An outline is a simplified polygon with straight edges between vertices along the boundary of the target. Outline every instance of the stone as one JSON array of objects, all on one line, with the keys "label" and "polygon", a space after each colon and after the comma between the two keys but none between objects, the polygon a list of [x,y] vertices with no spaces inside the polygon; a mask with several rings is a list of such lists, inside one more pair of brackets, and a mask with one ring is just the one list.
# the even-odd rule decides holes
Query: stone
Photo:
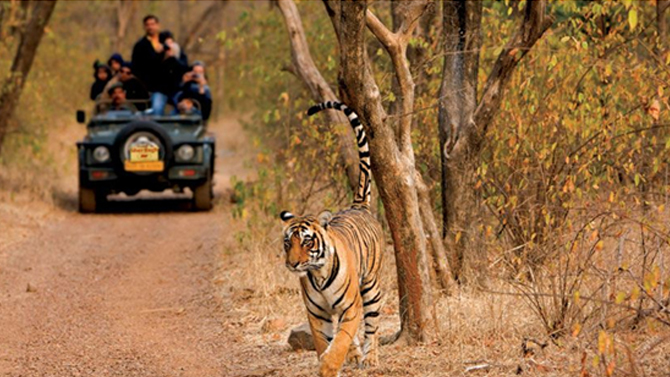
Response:
[{"label": "stone", "polygon": [[311,330],[308,323],[304,323],[299,326],[292,329],[288,339],[288,342],[294,351],[302,350],[306,350],[310,351],[315,349],[314,343],[312,335]]}]

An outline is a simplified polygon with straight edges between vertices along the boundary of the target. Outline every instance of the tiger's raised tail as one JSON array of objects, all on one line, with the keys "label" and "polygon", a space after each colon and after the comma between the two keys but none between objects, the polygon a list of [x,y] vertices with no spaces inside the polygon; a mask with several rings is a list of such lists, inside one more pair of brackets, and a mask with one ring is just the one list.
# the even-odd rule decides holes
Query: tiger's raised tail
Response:
[{"label": "tiger's raised tail", "polygon": [[370,154],[368,142],[366,135],[358,116],[354,111],[343,103],[332,101],[327,101],[309,108],[307,113],[308,117],[326,109],[335,109],[343,112],[347,116],[356,136],[358,148],[360,173],[359,174],[359,185],[354,200],[354,205],[359,205],[369,208],[371,199],[371,171]]}]

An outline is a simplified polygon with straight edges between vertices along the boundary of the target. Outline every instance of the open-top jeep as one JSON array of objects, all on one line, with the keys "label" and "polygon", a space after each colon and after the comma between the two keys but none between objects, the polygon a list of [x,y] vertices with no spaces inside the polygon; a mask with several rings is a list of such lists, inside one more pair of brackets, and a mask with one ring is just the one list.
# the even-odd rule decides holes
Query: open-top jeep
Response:
[{"label": "open-top jeep", "polygon": [[[124,110],[124,111],[97,111],[87,124],[87,133],[83,140],[77,143],[79,166],[79,210],[86,213],[98,211],[107,201],[107,195],[122,192],[129,196],[137,194],[142,189],[159,192],[169,189],[181,193],[188,187],[193,194],[192,201],[195,210],[209,210],[212,206],[212,191],[214,167],[215,141],[213,135],[207,133],[207,128],[200,115],[182,115],[160,116]],[[80,110],[77,114],[77,121],[82,124],[86,123],[85,113]]]}]

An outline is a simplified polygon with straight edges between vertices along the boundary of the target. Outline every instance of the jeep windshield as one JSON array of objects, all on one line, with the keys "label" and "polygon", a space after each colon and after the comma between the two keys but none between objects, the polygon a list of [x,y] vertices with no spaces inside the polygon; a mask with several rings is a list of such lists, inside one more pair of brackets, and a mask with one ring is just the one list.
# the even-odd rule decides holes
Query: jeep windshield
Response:
[{"label": "jeep windshield", "polygon": [[154,115],[149,115],[140,112],[134,113],[127,111],[112,111],[100,114],[92,117],[88,125],[89,128],[114,125],[123,125],[134,120],[150,120],[162,125],[177,126],[193,126],[202,124],[202,117],[198,115],[164,115],[160,116]]}]

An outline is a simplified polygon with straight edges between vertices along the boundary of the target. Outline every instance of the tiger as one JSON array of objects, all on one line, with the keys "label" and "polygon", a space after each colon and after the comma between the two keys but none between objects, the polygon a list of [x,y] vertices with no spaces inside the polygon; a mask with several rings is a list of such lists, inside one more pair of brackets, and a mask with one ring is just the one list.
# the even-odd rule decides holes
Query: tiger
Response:
[{"label": "tiger", "polygon": [[[377,334],[383,297],[379,280],[382,261],[383,232],[379,223],[370,211],[371,186],[371,173],[370,152],[367,137],[357,114],[343,103],[328,101],[309,108],[308,117],[326,109],[341,110],[347,116],[356,135],[360,169],[358,186],[352,205],[334,214],[326,210],[316,217],[312,215],[297,216],[287,211],[280,212],[280,217],[284,224],[283,234],[286,257],[285,264],[289,271],[299,276],[302,295],[320,364],[320,377],[337,376],[345,360],[362,366],[373,366],[378,364]],[[364,321],[365,336],[362,351],[357,337],[359,326]]]}]

